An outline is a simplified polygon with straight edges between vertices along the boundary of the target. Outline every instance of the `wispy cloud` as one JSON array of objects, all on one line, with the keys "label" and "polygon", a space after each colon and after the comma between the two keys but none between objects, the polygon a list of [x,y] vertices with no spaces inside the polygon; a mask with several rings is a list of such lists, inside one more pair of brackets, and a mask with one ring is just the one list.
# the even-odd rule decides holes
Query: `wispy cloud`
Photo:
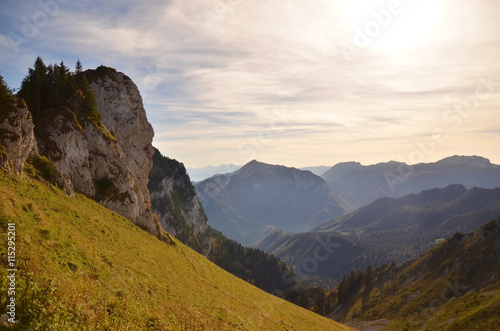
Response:
[{"label": "wispy cloud", "polygon": [[[369,47],[356,50],[356,55],[347,61],[339,45],[352,45],[356,33],[374,19],[372,14],[387,9],[389,1],[339,0],[298,1],[261,0],[230,2],[221,10],[218,2],[195,0],[150,1],[142,3],[116,0],[101,2],[88,0],[60,5],[34,36],[21,44],[17,53],[10,47],[9,33],[22,35],[25,22],[44,9],[29,1],[12,2],[0,9],[0,71],[16,87],[38,54],[47,62],[64,61],[70,64],[80,58],[86,67],[109,65],[128,74],[140,88],[150,120],[156,131],[155,143],[166,154],[185,162],[189,166],[226,163],[242,164],[252,157],[265,161],[301,166],[312,164],[331,164],[352,159],[368,163],[397,158],[410,152],[415,140],[421,139],[437,128],[448,129],[449,125],[442,116],[456,102],[460,102],[473,93],[480,77],[491,75],[500,82],[500,33],[500,7],[495,0],[477,1],[438,1],[401,2],[405,9],[374,37]],[[441,142],[431,160],[443,157],[453,149],[453,154],[481,154],[500,164],[500,156],[490,143],[491,137],[491,124],[499,121],[500,89],[498,85],[497,91],[454,131],[450,130],[448,139]],[[474,149],[459,139],[480,140],[485,140]]]}]

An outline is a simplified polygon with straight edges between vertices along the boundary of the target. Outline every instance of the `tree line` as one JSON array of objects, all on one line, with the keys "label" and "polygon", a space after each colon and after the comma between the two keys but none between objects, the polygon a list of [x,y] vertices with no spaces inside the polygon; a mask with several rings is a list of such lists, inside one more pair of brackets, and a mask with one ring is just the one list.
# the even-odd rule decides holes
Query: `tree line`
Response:
[{"label": "tree line", "polygon": [[281,261],[276,257],[259,249],[246,247],[235,241],[227,238],[219,232],[211,228],[209,229],[212,242],[210,251],[207,257],[211,261],[225,270],[267,292],[274,294],[280,294],[294,285],[293,279],[295,278],[293,271],[287,264]]},{"label": "tree line", "polygon": [[62,61],[58,64],[45,65],[42,59],[38,56],[33,66],[23,80],[21,86],[17,95],[24,100],[33,116],[34,120],[59,114],[67,110],[71,111],[79,118],[83,118],[92,122],[97,125],[101,125],[101,116],[97,108],[97,103],[93,92],[85,74],[82,69],[81,61],[77,61],[74,73]]}]

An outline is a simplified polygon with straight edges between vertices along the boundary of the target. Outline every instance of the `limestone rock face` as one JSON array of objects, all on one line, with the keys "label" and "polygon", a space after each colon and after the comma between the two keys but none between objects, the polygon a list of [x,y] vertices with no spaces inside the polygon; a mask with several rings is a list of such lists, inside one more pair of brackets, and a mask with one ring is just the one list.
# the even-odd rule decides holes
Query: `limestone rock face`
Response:
[{"label": "limestone rock face", "polygon": [[147,118],[138,89],[131,79],[111,68],[101,67],[95,70],[87,70],[85,73],[96,98],[97,108],[102,118],[102,123],[93,122],[87,119],[77,119],[69,109],[37,124],[37,136],[40,153],[48,158],[70,179],[75,190],[95,199],[106,207],[116,212],[157,236],[161,234],[161,225],[150,210],[151,206],[149,191],[147,187],[149,172],[152,166],[153,147],[152,142],[154,132]]},{"label": "limestone rock face", "polygon": [[[187,226],[192,231],[194,235],[203,235],[208,228],[207,219],[203,211],[202,206],[196,196],[193,196],[188,199],[180,206],[172,206],[172,209],[179,208],[179,211]],[[171,177],[167,177],[160,184],[161,191],[151,192],[151,197],[153,201],[159,200],[158,205],[163,202],[166,205],[170,203],[174,205],[175,201],[174,195],[183,190],[186,189],[181,181],[182,179]],[[156,214],[160,217],[160,221],[163,228],[176,237],[181,235],[182,230],[177,226],[175,225],[176,219],[176,215],[172,212],[162,212],[161,207],[154,209]]]},{"label": "limestone rock face", "polygon": [[2,112],[4,116],[0,117],[0,145],[3,145],[3,151],[0,151],[0,167],[10,169],[15,173],[22,175],[24,163],[28,157],[37,153],[37,145],[34,130],[34,126],[31,114],[22,100],[18,100],[8,109],[6,109]]},{"label": "limestone rock face", "polygon": [[175,160],[163,156],[157,149],[153,157],[153,167],[150,173],[150,182],[148,186],[151,193],[152,209],[159,218],[163,228],[182,242],[200,253],[205,254],[210,250],[210,240],[208,230],[208,220],[201,203],[198,199],[197,195],[183,164]]},{"label": "limestone rock face", "polygon": [[147,119],[138,88],[129,77],[111,68],[101,66],[95,70],[87,70],[85,74],[95,95],[98,110],[102,120],[78,115],[66,106],[55,106],[37,117],[34,121],[24,102],[20,99],[6,109],[0,109],[0,166],[22,175],[24,164],[29,156],[41,159],[38,154],[46,157],[58,168],[53,170],[58,172],[53,181],[69,195],[73,195],[73,189],[95,199],[106,207],[116,212],[159,237],[163,234],[160,221],[151,211],[151,202],[148,185],[154,150],[152,144],[154,132]]},{"label": "limestone rock face", "polygon": [[37,125],[37,139],[40,153],[50,159],[59,169],[64,174],[69,178],[72,186],[82,193],[93,198],[95,194],[93,179],[89,162],[89,142],[86,137],[80,124],[71,120],[66,116],[59,114],[54,117],[41,121]]},{"label": "limestone rock face", "polygon": [[149,192],[147,185],[149,180],[148,176],[153,164],[152,159],[154,152],[152,144],[154,133],[152,126],[147,119],[146,114],[138,88],[131,79],[122,73],[114,72],[112,74],[95,77],[91,77],[91,86],[94,91],[99,111],[102,117],[102,121],[109,131],[113,133],[121,148],[120,152],[122,153],[127,162],[127,167],[136,186],[136,194],[147,209],[151,207]]}]

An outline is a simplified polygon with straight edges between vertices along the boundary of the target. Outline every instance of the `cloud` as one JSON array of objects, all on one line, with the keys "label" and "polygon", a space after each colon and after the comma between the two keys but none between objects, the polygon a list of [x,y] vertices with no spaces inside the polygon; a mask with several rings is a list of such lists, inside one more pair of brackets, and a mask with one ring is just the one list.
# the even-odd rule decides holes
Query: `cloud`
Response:
[{"label": "cloud", "polygon": [[[435,13],[434,20],[419,20],[418,11],[405,11],[380,33],[380,40],[420,34],[417,42],[383,48],[375,39],[370,47],[359,49],[349,62],[341,51],[340,44],[351,44],[357,27],[364,27],[372,18],[370,11],[386,9],[388,1],[319,0],[315,2],[267,0],[216,1],[182,0],[137,2],[112,0],[104,2],[74,1],[62,6],[38,34],[21,47],[21,57],[0,57],[1,66],[17,66],[25,70],[39,53],[47,61],[74,63],[79,57],[86,68],[105,64],[123,71],[135,81],[141,91],[148,114],[156,132],[155,144],[164,148],[163,152],[183,161],[189,166],[229,163],[234,155],[240,157],[241,146],[257,140],[256,156],[271,159],[286,158],[292,165],[321,164],[348,159],[382,161],[404,153],[413,140],[427,134],[430,128],[442,126],[443,114],[455,100],[462,101],[473,92],[479,77],[490,74],[500,80],[498,20],[500,6],[493,0],[478,3],[466,1],[447,2],[443,0],[418,2],[415,6],[425,5]],[[22,1],[0,10],[0,15],[13,25],[0,25],[0,47],[5,48],[5,37],[10,31],[21,32],[24,16],[30,17],[39,10],[38,6]],[[464,131],[467,126],[479,127],[498,118],[494,109],[500,102],[495,95],[482,105],[480,121],[464,122]],[[287,108],[286,129],[269,131],[274,112]],[[354,8],[358,22],[346,13],[350,7]],[[273,139],[258,138],[264,133],[273,133]],[[419,23],[412,27],[403,25],[404,21]],[[393,31],[409,31],[398,37]],[[391,141],[391,149],[379,141]],[[337,144],[335,149],[328,147],[329,142]]]}]

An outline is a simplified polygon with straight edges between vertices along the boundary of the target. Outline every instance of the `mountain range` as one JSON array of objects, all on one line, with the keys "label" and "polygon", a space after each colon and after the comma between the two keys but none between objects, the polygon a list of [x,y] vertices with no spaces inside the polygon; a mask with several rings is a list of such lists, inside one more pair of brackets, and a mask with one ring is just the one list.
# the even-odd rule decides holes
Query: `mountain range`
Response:
[{"label": "mountain range", "polygon": [[[472,188],[468,190],[462,185],[451,185],[443,189],[432,189],[398,198],[381,198],[353,212],[318,226],[312,232],[298,233],[286,233],[277,229],[259,241],[256,247],[275,255],[291,265],[297,273],[301,271],[307,275],[320,275],[338,281],[351,270],[363,269],[368,265],[376,266],[394,261],[401,263],[416,257],[430,249],[438,242],[458,232],[466,233],[478,228],[487,221],[500,216],[500,188],[492,189]],[[332,243],[331,251],[318,259],[318,250],[325,246],[323,243]]]},{"label": "mountain range", "polygon": [[253,160],[234,173],[214,176],[201,182],[194,184],[209,220],[209,224],[230,238],[247,245],[251,245],[255,241],[273,229],[278,228],[289,231],[306,231],[326,221],[343,214],[343,209],[340,202],[330,190],[324,180],[308,171],[303,171],[293,168],[266,164]]},{"label": "mountain range", "polygon": [[500,166],[493,164],[486,158],[475,156],[453,156],[433,163],[410,165],[398,162],[389,162],[366,166],[353,162],[341,163],[332,167],[320,177],[309,171],[262,163],[254,160],[232,173],[216,175],[195,184],[198,195],[208,217],[209,224],[229,237],[247,245],[252,245],[266,234],[276,229],[292,232],[300,232],[309,231],[324,222],[330,221],[347,213],[352,212],[380,198],[397,198],[435,188],[444,188],[453,184],[459,184],[468,189],[475,187],[488,188],[500,187]]},{"label": "mountain range", "polygon": [[381,197],[400,197],[412,193],[418,193],[424,190],[435,188],[443,188],[452,184],[461,184],[468,188],[476,187],[489,188],[500,187],[500,166],[491,163],[488,159],[477,156],[452,156],[433,163],[423,163],[412,165],[400,162],[379,163],[374,165],[364,166],[356,162],[339,163],[326,172],[321,176],[333,191],[337,193],[347,203],[346,207],[350,212]]},{"label": "mountain range", "polygon": [[238,170],[241,166],[230,163],[228,164],[222,164],[218,166],[214,166],[210,165],[202,167],[193,168],[191,167],[186,169],[189,175],[190,179],[194,182],[198,182],[219,174],[231,173]]},{"label": "mountain range", "polygon": [[[208,165],[208,166],[193,168],[188,166],[187,171],[189,176],[193,182],[197,182],[202,181],[215,175],[231,173],[236,171],[241,168],[241,165],[237,165],[231,163],[227,164],[222,164],[218,166]],[[301,170],[305,170],[310,171],[316,175],[320,176],[331,168],[327,166],[311,166],[309,167],[298,168]]]},{"label": "mountain range", "polygon": [[499,316],[500,310],[500,274],[498,270],[500,251],[500,219],[497,218],[466,235],[457,233],[421,256],[401,264],[394,263],[382,265],[376,268],[369,266],[362,270],[353,270],[344,276],[337,287],[327,290],[316,287],[300,287],[288,290],[284,295],[287,299],[303,307],[361,330],[498,330],[500,326]]},{"label": "mountain range", "polygon": [[[104,65],[94,70],[70,72],[64,64],[46,66],[38,57],[15,96],[0,77],[0,225],[12,232],[0,234],[6,244],[0,247],[4,267],[0,271],[1,287],[0,306],[5,308],[15,295],[15,323],[8,321],[14,311],[0,310],[0,327],[14,330],[39,329],[141,329],[349,330],[332,319],[360,328],[425,329],[498,328],[499,286],[498,260],[500,219],[484,223],[500,215],[500,188],[496,188],[499,167],[480,157],[451,157],[432,164],[407,165],[393,162],[370,166],[351,163],[336,165],[320,177],[321,167],[304,170],[262,163],[255,160],[232,172],[213,176],[194,185],[182,163],[163,155],[152,146],[153,131],[147,117],[138,88],[128,76]],[[275,296],[283,298],[307,309],[301,309]],[[15,293],[5,290],[15,282]],[[11,253],[11,243],[15,243],[15,260]],[[258,248],[247,247],[256,240]]]}]

